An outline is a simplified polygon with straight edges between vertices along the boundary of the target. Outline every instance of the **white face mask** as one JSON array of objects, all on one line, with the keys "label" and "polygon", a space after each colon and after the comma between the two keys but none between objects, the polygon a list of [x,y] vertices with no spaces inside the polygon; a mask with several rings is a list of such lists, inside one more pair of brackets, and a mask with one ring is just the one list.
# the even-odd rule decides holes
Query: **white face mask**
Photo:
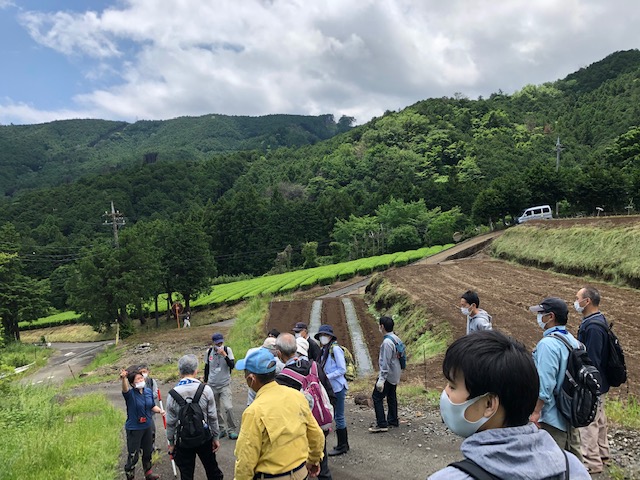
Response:
[{"label": "white face mask", "polygon": [[443,390],[440,401],[440,411],[444,422],[452,432],[462,437],[466,438],[477,432],[479,428],[487,422],[492,417],[482,417],[477,421],[471,422],[464,417],[467,407],[489,394],[485,394],[468,400],[460,404],[454,404],[449,398],[445,390]]},{"label": "white face mask", "polygon": [[143,389],[145,386],[145,382],[143,381],[141,382],[139,382],[135,383],[134,387],[137,389]]},{"label": "white face mask", "polygon": [[574,309],[575,309],[577,313],[583,313],[585,307],[581,307],[580,305],[580,301],[576,300],[574,302]]},{"label": "white face mask", "polygon": [[537,316],[537,322],[540,328],[544,330],[546,329],[546,327],[547,323],[549,323],[550,319],[548,322],[545,322],[544,323],[543,318],[545,314],[541,313],[538,313]]},{"label": "white face mask", "polygon": [[461,313],[466,316],[467,316],[471,313],[470,312],[468,307],[465,307],[461,308]]},{"label": "white face mask", "polygon": [[331,340],[331,337],[326,336],[322,335],[324,336],[320,336],[319,340],[322,346],[329,344]]},{"label": "white face mask", "polygon": [[148,373],[142,373],[143,378],[147,379],[146,378],[148,377]]},{"label": "white face mask", "polygon": [[294,333],[295,338],[301,338],[301,336],[302,336],[300,332],[295,332],[297,333]]}]

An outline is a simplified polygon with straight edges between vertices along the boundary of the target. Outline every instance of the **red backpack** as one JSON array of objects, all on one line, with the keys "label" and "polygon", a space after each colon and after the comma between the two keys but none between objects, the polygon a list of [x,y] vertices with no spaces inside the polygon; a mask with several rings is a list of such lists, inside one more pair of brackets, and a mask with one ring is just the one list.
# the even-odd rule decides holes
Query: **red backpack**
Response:
[{"label": "red backpack", "polygon": [[301,391],[307,399],[312,413],[322,430],[330,432],[332,424],[334,411],[325,388],[319,380],[317,363],[312,360],[309,374],[305,376],[286,367],[279,374],[288,377],[301,384]]}]

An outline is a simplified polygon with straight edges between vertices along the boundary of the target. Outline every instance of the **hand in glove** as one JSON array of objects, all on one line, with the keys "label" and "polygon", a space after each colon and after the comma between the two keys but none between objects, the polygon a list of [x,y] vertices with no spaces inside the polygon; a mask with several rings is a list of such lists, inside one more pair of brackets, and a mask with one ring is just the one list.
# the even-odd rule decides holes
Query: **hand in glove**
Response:
[{"label": "hand in glove", "polygon": [[379,379],[376,384],[376,387],[377,391],[382,392],[384,388],[385,381],[381,379]]}]

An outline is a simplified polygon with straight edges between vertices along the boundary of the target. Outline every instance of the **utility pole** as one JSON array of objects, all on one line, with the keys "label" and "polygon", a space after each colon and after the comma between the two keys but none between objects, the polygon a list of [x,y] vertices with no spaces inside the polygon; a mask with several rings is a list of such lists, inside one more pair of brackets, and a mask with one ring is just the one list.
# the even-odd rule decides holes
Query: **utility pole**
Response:
[{"label": "utility pole", "polygon": [[[104,216],[108,218],[104,222],[105,225],[112,225],[113,227],[114,240],[115,248],[119,248],[118,231],[118,227],[124,226],[126,222],[124,216],[117,210],[115,210],[113,201],[111,201],[111,212],[105,211]],[[115,344],[118,345],[119,339],[119,318],[115,318],[116,328],[116,333]],[[126,312],[126,306],[120,310]]]},{"label": "utility pole", "polygon": [[[557,174],[559,172],[560,160],[560,154],[563,149],[563,145],[560,143],[560,139],[558,135],[555,148],[556,152],[556,170]],[[557,199],[556,204],[556,218],[558,217],[559,213],[559,202]]]},{"label": "utility pole", "polygon": [[105,225],[112,225],[113,227],[114,240],[116,248],[119,248],[118,232],[118,228],[125,225],[126,221],[122,213],[117,210],[115,210],[113,201],[111,201],[111,212],[105,211],[104,216],[108,218],[104,222]]}]

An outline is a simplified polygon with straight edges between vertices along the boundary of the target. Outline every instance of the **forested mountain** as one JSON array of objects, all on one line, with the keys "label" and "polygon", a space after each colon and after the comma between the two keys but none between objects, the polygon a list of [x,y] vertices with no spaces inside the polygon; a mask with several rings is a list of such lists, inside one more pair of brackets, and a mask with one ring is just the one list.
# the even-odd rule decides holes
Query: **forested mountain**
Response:
[{"label": "forested mountain", "polygon": [[97,120],[68,120],[36,125],[0,125],[0,195],[13,195],[23,188],[47,187],[62,183],[70,183],[87,174],[104,174],[145,161],[151,163],[157,160],[174,161],[204,160],[213,154],[245,150],[266,151],[284,146],[300,146],[317,142],[349,129],[353,120],[345,116],[336,123],[332,115],[310,116],[286,115],[270,115],[259,117],[212,115],[197,117],[185,117],[161,121],[139,121],[132,123]]},{"label": "forested mountain", "polygon": [[[9,241],[0,241],[5,253],[16,253],[23,274],[31,279],[49,279],[49,302],[59,308],[100,303],[96,298],[88,300],[80,287],[86,283],[92,291],[108,290],[112,307],[100,318],[112,318],[126,304],[141,304],[121,292],[131,293],[141,285],[116,282],[99,286],[99,281],[128,278],[126,272],[156,272],[158,283],[136,292],[140,299],[159,292],[180,292],[183,297],[197,293],[207,282],[195,282],[195,270],[207,264],[205,275],[261,274],[272,268],[290,268],[451,241],[454,232],[472,235],[483,225],[509,221],[527,206],[558,203],[560,215],[593,214],[598,206],[608,213],[634,212],[640,202],[640,51],[618,52],[561,80],[540,85],[528,85],[513,94],[495,93],[488,98],[468,99],[463,94],[421,101],[398,112],[390,112],[350,131],[347,120],[330,124],[326,134],[342,129],[348,131],[318,143],[307,137],[307,145],[266,149],[261,142],[254,150],[221,154],[200,145],[199,154],[180,153],[195,135],[184,128],[184,137],[146,134],[129,166],[54,187],[17,193],[0,204],[0,222]],[[110,247],[111,227],[103,224],[110,200],[127,217],[119,254]],[[97,140],[91,153],[105,165],[118,164],[118,153],[109,158]],[[116,144],[115,122],[97,122],[92,126]],[[142,162],[141,155],[153,151],[175,152],[159,155],[156,162]],[[152,127],[155,122],[139,122],[124,129]],[[560,165],[556,171],[556,142],[561,141]],[[196,246],[203,262],[191,264]],[[46,150],[42,144],[28,142],[34,150]],[[64,145],[76,145],[79,141],[64,137]],[[134,136],[124,136],[132,146]],[[185,271],[177,266],[192,265]]]}]

